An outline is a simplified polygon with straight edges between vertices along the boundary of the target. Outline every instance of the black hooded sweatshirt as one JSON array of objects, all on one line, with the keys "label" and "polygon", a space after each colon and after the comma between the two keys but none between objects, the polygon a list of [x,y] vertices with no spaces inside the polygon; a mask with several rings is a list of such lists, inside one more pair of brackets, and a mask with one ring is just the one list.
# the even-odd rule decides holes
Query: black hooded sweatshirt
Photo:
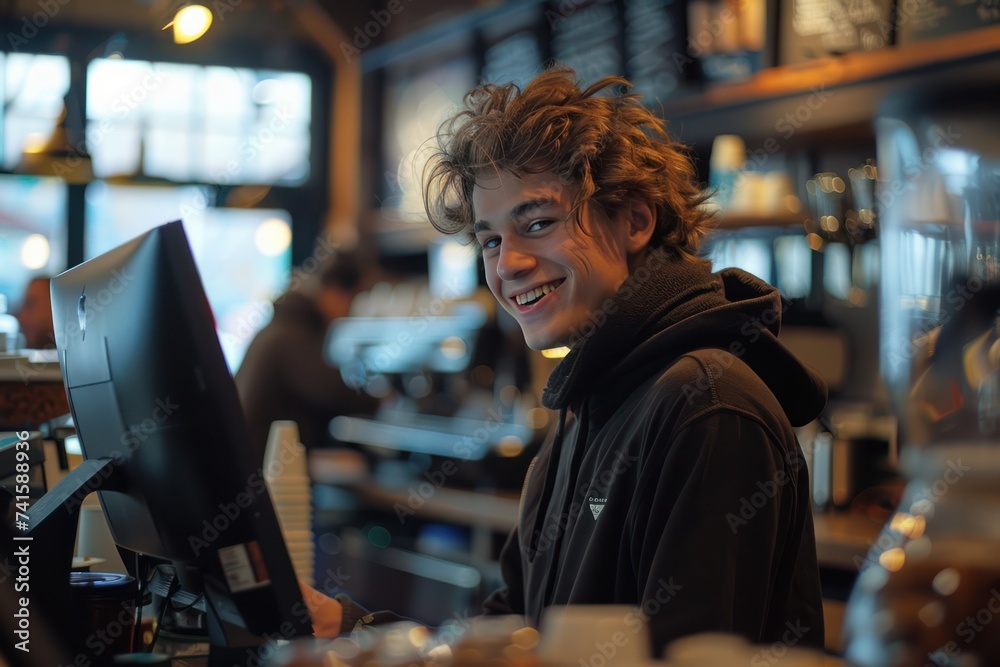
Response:
[{"label": "black hooded sweatshirt", "polygon": [[[755,642],[817,648],[823,647],[823,617],[806,467],[793,428],[816,418],[826,401],[826,384],[777,340],[783,303],[778,292],[750,274],[731,269],[712,275],[705,264],[682,261],[656,250],[582,330],[572,350],[553,372],[542,399],[547,407],[560,410],[559,429],[530,465],[523,487],[518,523],[500,557],[506,586],[485,601],[487,614],[520,614],[538,626],[546,606],[570,604],[622,604],[636,607],[625,624],[637,632],[648,623],[655,656],[674,638],[705,631],[733,631]],[[370,613],[344,595],[337,595],[344,607],[343,630],[401,619],[391,612]]]},{"label": "black hooded sweatshirt", "polygon": [[816,418],[826,401],[826,388],[819,376],[801,364],[777,338],[783,304],[778,291],[747,273],[732,268],[713,275],[704,263],[683,261],[657,250],[580,332],[579,341],[552,373],[542,399],[548,408],[561,410],[557,433],[531,464],[523,486],[519,523],[500,556],[506,586],[486,600],[486,613],[517,613],[538,625],[546,606],[570,604],[627,604],[637,608],[627,624],[637,631],[648,621],[655,656],[676,637],[703,631],[735,632],[757,643],[781,642],[788,646],[823,647],[823,617],[806,467],[793,428]]}]

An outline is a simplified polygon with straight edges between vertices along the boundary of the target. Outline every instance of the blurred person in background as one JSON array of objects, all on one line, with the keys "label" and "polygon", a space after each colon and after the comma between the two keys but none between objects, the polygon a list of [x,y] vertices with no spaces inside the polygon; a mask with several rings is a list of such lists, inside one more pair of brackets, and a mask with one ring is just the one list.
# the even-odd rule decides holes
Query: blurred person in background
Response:
[{"label": "blurred person in background", "polygon": [[52,349],[56,348],[52,312],[50,288],[50,279],[46,277],[34,277],[27,285],[21,309],[18,318],[22,334],[24,338],[23,344],[26,349]]},{"label": "blurred person in background", "polygon": [[351,304],[360,289],[361,273],[354,254],[341,251],[321,271],[315,285],[304,282],[298,289],[290,290],[275,300],[273,319],[254,337],[235,376],[235,381],[249,429],[256,462],[263,462],[271,422],[279,420],[291,420],[297,423],[301,442],[308,448],[330,445],[328,427],[331,420],[338,415],[373,414],[379,405],[379,400],[347,385],[339,369],[331,366],[325,361],[324,348],[327,331],[334,320],[348,315]]},{"label": "blurred person in background", "polygon": [[[807,472],[793,427],[817,418],[826,402],[826,385],[818,374],[802,365],[778,338],[783,301],[777,290],[741,269],[716,272],[697,252],[712,223],[691,162],[623,78],[606,78],[581,91],[574,71],[558,66],[539,75],[521,91],[514,85],[483,85],[466,96],[464,109],[442,126],[425,181],[425,202],[430,219],[441,232],[467,234],[482,251],[487,284],[498,302],[519,324],[528,346],[538,351],[563,346],[570,350],[549,376],[543,405],[560,413],[556,436],[541,449],[525,479],[516,526],[500,556],[505,586],[486,599],[486,614],[520,614],[536,627],[549,606],[586,604],[634,606],[634,621],[647,623],[657,657],[676,638],[700,632],[731,632],[757,643],[786,642],[793,631],[799,647],[824,647],[822,603]],[[371,615],[343,595],[317,611],[318,627],[349,629],[392,617]]]}]

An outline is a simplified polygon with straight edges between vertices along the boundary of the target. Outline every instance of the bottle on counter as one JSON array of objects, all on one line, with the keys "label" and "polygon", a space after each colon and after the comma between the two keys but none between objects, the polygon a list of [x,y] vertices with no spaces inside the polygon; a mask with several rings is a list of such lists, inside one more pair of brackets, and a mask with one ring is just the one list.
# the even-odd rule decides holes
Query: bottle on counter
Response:
[{"label": "bottle on counter", "polygon": [[712,193],[711,203],[724,213],[730,207],[736,182],[746,160],[746,147],[744,141],[739,135],[717,135],[714,140],[710,160],[709,188]]}]

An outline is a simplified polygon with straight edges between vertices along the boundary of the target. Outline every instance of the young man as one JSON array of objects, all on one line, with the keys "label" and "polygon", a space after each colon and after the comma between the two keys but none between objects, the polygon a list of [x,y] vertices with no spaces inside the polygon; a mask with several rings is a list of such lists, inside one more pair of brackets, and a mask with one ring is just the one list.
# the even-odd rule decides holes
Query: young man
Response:
[{"label": "young man", "polygon": [[[728,269],[716,275],[695,253],[709,223],[690,162],[669,139],[662,123],[633,96],[611,90],[626,81],[608,78],[581,92],[570,69],[552,69],[535,78],[521,93],[513,86],[481,86],[466,97],[466,108],[442,129],[439,154],[429,168],[425,189],[428,214],[439,230],[471,234],[482,251],[487,283],[500,304],[519,322],[530,348],[571,348],[552,374],[542,400],[560,413],[558,432],[533,463],[525,479],[519,521],[501,556],[506,586],[487,600],[487,613],[520,613],[536,625],[551,604],[623,604],[637,607],[634,622],[647,621],[657,654],[674,638],[703,631],[733,631],[755,642],[823,646],[822,608],[806,470],[793,428],[817,417],[826,400],[826,386],[777,340],[782,301],[777,291],[746,272]],[[345,599],[345,617],[357,615]]]}]

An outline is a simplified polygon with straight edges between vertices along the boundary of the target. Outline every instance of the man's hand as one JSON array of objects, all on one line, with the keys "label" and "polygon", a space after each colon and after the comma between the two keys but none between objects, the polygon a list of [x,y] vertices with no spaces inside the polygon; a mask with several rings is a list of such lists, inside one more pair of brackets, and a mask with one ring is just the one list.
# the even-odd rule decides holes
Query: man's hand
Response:
[{"label": "man's hand", "polygon": [[315,636],[319,638],[334,638],[340,635],[343,612],[340,602],[326,595],[299,581],[300,590],[311,617]]}]

